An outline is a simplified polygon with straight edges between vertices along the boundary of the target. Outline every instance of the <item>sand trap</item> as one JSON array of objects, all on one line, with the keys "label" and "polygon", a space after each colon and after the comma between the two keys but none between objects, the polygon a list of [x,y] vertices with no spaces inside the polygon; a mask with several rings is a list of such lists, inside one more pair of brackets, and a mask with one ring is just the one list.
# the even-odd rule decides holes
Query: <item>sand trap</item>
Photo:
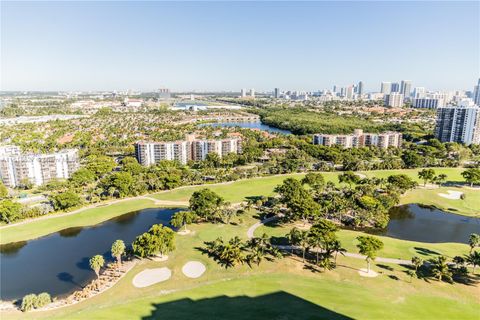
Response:
[{"label": "sand trap", "polygon": [[206,269],[205,265],[200,262],[196,261],[189,261],[182,267],[182,271],[184,275],[190,278],[197,278],[201,276],[206,270]]},{"label": "sand trap", "polygon": [[140,288],[146,287],[164,281],[168,280],[171,276],[171,270],[165,267],[162,268],[146,269],[136,275],[132,281],[132,283],[135,287]]},{"label": "sand trap", "polygon": [[188,230],[183,229],[177,232],[178,235],[187,235],[191,233],[192,233],[192,231],[187,229]]},{"label": "sand trap", "polygon": [[459,200],[463,194],[463,192],[457,191],[449,190],[448,189],[447,194],[443,193],[438,193],[438,195],[444,198],[450,199],[453,200]]},{"label": "sand trap", "polygon": [[378,276],[378,273],[372,270],[371,269],[368,273],[367,269],[360,269],[358,272],[360,276],[364,277],[368,277],[373,278]]}]

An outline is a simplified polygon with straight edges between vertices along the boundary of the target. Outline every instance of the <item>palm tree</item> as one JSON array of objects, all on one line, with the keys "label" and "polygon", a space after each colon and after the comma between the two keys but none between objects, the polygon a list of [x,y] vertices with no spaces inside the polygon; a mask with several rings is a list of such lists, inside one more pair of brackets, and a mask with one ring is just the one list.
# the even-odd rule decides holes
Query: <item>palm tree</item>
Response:
[{"label": "palm tree", "polygon": [[412,257],[411,261],[415,268],[415,273],[417,273],[419,267],[423,265],[423,260],[419,257],[416,256]]},{"label": "palm tree", "polygon": [[469,239],[470,253],[472,253],[473,249],[478,246],[480,245],[480,235],[475,233],[471,233],[473,234],[470,234]]},{"label": "palm tree", "polygon": [[299,244],[300,232],[300,230],[295,227],[290,230],[290,231],[286,236],[286,237],[288,241],[291,245],[291,251],[293,255],[294,247],[295,246]]},{"label": "palm tree", "polygon": [[170,224],[174,226],[174,227],[181,228],[183,225],[185,231],[189,231],[187,229],[187,224],[189,224],[193,222],[196,218],[197,217],[195,213],[191,211],[179,211],[174,214],[171,219]]},{"label": "palm tree", "polygon": [[377,238],[370,236],[360,236],[356,239],[360,242],[357,245],[358,248],[360,253],[366,256],[367,266],[367,271],[369,274],[370,270],[370,262],[375,259],[377,251],[383,248],[383,242]]},{"label": "palm tree", "polygon": [[480,251],[475,251],[465,256],[465,261],[473,266],[473,274],[475,274],[475,270],[476,266],[480,265]]},{"label": "palm tree", "polygon": [[446,181],[447,175],[445,174],[439,174],[436,178],[436,180],[439,184],[440,188],[445,181]]},{"label": "palm tree", "polygon": [[100,269],[104,266],[105,262],[103,256],[101,255],[94,255],[89,261],[90,268],[96,273],[98,279],[100,273]]},{"label": "palm tree", "polygon": [[309,232],[304,230],[301,230],[299,234],[298,243],[301,246],[302,250],[302,261],[304,264],[305,260],[305,254],[307,250],[308,250],[310,246],[309,237]]},{"label": "palm tree", "polygon": [[452,273],[449,269],[449,267],[447,261],[447,257],[443,256],[439,256],[435,258],[430,260],[431,266],[432,275],[437,278],[438,281],[445,280],[449,281],[450,283],[452,280]]},{"label": "palm tree", "polygon": [[116,240],[112,245],[111,250],[112,256],[115,257],[119,266],[121,265],[121,257],[125,252],[126,247],[124,242],[121,240]]},{"label": "palm tree", "polygon": [[341,242],[337,239],[336,239],[331,243],[331,247],[330,249],[335,252],[334,260],[335,266],[337,263],[337,259],[338,253],[343,254],[341,255],[345,256],[345,252],[347,252],[347,250],[341,246]]}]

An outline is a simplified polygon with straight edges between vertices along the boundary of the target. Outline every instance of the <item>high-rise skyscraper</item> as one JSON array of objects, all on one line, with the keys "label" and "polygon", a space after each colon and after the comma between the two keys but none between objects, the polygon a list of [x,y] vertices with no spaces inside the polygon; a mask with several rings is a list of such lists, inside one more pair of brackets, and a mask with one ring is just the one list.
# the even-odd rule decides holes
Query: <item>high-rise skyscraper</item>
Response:
[{"label": "high-rise skyscraper", "polygon": [[424,87],[415,87],[413,91],[413,98],[416,99],[420,99],[425,97],[425,95],[426,91]]},{"label": "high-rise skyscraper", "polygon": [[435,130],[435,137],[442,142],[452,142],[463,143],[467,145],[472,144],[480,144],[480,110],[478,106],[465,107],[449,106],[447,107],[437,108],[437,116]]},{"label": "high-rise skyscraper", "polygon": [[351,85],[346,88],[346,98],[349,99],[353,99],[354,95],[354,87],[355,86]]},{"label": "high-rise skyscraper", "polygon": [[391,82],[382,82],[381,85],[381,93],[385,94],[389,94],[391,91],[391,84],[392,86]]},{"label": "high-rise skyscraper", "polygon": [[244,98],[246,97],[246,89],[241,89],[241,97]]},{"label": "high-rise skyscraper", "polygon": [[253,98],[255,98],[255,89],[253,88],[251,89],[250,90],[250,96]]},{"label": "high-rise skyscraper", "polygon": [[280,90],[279,88],[275,88],[274,91],[274,98],[277,99],[280,97]]},{"label": "high-rise skyscraper", "polygon": [[478,106],[480,106],[480,77],[477,84],[474,88],[474,92],[473,97],[474,103]]},{"label": "high-rise skyscraper", "polygon": [[359,96],[360,94],[360,96],[364,93],[363,82],[361,81],[360,80],[357,86],[357,92]]},{"label": "high-rise skyscraper", "polygon": [[391,92],[394,93],[392,92],[396,93],[400,93],[400,84],[398,83],[392,83],[391,86]]},{"label": "high-rise skyscraper", "polygon": [[400,89],[400,93],[404,95],[404,97],[409,97],[411,92],[411,89],[412,81],[408,80],[402,80],[401,82]]}]

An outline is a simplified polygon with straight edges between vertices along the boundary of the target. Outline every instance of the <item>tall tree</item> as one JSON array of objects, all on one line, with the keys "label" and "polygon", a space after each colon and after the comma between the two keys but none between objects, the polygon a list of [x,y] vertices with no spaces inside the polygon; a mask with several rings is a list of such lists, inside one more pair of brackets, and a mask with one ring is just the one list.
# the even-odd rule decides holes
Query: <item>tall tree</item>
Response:
[{"label": "tall tree", "polygon": [[475,270],[476,266],[480,265],[480,251],[474,251],[469,254],[465,256],[465,261],[469,264],[473,266],[473,273],[475,273]]},{"label": "tall tree", "polygon": [[205,189],[200,190],[193,193],[189,201],[189,206],[190,210],[194,212],[197,216],[208,221],[212,221],[216,220],[217,213],[224,203],[224,199],[210,189],[205,188]]},{"label": "tall tree", "polygon": [[474,184],[480,184],[480,168],[469,168],[461,173],[461,174],[468,184],[469,182],[471,187],[473,187]]},{"label": "tall tree", "polygon": [[104,259],[102,255],[94,255],[89,261],[90,268],[94,271],[98,279],[100,272],[101,268],[103,267],[105,263]]},{"label": "tall tree", "polygon": [[338,179],[340,183],[347,183],[351,189],[352,185],[357,183],[361,180],[359,176],[353,172],[352,171],[348,171],[338,175]]},{"label": "tall tree", "polygon": [[191,211],[179,211],[174,214],[171,219],[170,224],[178,228],[184,227],[184,230],[187,231],[187,224],[189,224],[196,220],[196,214]]},{"label": "tall tree", "polygon": [[418,172],[418,177],[423,180],[425,187],[427,182],[433,181],[433,180],[435,176],[435,171],[432,169],[422,169],[422,170]]},{"label": "tall tree", "polygon": [[470,247],[470,253],[472,252],[475,247],[480,246],[480,235],[475,233],[471,233],[473,234],[470,234],[468,242]]},{"label": "tall tree", "polygon": [[420,257],[416,256],[412,257],[411,261],[415,268],[415,273],[419,272],[418,271],[418,268],[423,265],[423,261]]},{"label": "tall tree", "polygon": [[117,240],[112,244],[111,251],[112,256],[116,258],[118,266],[119,265],[121,265],[121,257],[125,252],[126,247],[124,242],[121,240]]},{"label": "tall tree", "polygon": [[432,274],[438,281],[445,280],[449,281],[450,283],[452,280],[452,273],[449,269],[449,267],[447,261],[447,257],[443,256],[439,256],[430,260],[429,261]]},{"label": "tall tree", "polygon": [[376,255],[378,251],[382,249],[384,245],[382,241],[377,238],[370,236],[358,236],[357,239],[359,242],[357,245],[358,248],[360,253],[366,256],[367,266],[367,272],[370,272],[370,262],[376,258]]}]

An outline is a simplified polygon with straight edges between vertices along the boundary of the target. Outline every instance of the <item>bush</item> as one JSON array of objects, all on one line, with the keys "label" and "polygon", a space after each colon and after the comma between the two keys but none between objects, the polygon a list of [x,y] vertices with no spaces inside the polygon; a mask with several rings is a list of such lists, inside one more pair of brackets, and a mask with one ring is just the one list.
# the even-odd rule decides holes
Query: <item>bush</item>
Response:
[{"label": "bush", "polygon": [[463,192],[460,196],[461,201],[462,200],[465,200],[466,198],[466,196]]},{"label": "bush", "polygon": [[41,308],[51,303],[52,300],[50,296],[47,292],[43,292],[38,295],[36,300],[35,303],[35,308]]},{"label": "bush", "polygon": [[24,296],[22,300],[21,306],[21,310],[25,312],[34,309],[36,304],[37,298],[38,297],[34,294],[29,294],[25,296]]}]

